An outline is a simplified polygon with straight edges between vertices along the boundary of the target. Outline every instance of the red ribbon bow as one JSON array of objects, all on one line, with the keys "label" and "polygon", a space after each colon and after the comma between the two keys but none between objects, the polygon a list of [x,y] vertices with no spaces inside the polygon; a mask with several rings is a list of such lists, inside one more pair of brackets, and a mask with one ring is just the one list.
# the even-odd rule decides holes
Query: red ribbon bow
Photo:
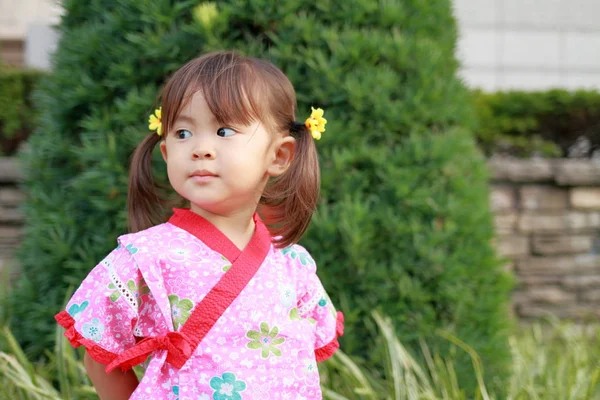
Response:
[{"label": "red ribbon bow", "polygon": [[122,370],[126,370],[145,361],[148,356],[157,350],[166,350],[167,354],[166,361],[178,369],[182,368],[186,361],[191,357],[193,350],[191,342],[188,338],[179,332],[168,332],[165,336],[153,337],[149,337],[142,340],[133,347],[127,350],[122,353],[105,368],[107,373],[120,366]]}]

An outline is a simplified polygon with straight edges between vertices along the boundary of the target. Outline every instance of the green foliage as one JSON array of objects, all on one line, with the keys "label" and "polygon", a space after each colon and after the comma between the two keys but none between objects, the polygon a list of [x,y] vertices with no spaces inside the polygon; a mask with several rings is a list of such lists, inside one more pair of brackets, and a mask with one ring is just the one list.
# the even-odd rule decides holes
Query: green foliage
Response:
[{"label": "green foliage", "polygon": [[[84,366],[81,361],[82,349],[76,350],[72,348],[59,329],[56,330],[56,343],[53,352],[47,351],[48,363],[33,363],[27,357],[9,329],[4,326],[0,330],[0,386],[2,390],[0,394],[0,400],[11,400],[15,399],[32,400],[70,400],[97,399],[97,395],[88,378]],[[58,381],[58,389],[53,385],[53,381]]]},{"label": "green foliage", "polygon": [[478,120],[477,137],[484,151],[488,154],[497,153],[528,157],[534,155],[541,155],[547,157],[558,157],[567,156],[569,147],[573,146],[580,137],[588,138],[591,147],[583,152],[582,156],[589,156],[600,144],[600,92],[580,90],[574,92],[563,90],[550,90],[537,92],[514,91],[490,93],[474,92],[473,96]]},{"label": "green foliage", "polygon": [[32,104],[33,91],[38,81],[44,74],[41,72],[33,70],[21,70],[11,69],[0,64],[0,110],[3,110],[0,114],[0,155],[12,155],[17,151],[19,144],[25,140],[31,133],[34,128],[37,116]]},{"label": "green foliage", "polygon": [[590,400],[600,398],[600,329],[596,327],[580,327],[566,323],[538,323],[521,329],[509,338],[512,355],[511,373],[503,384],[506,390],[502,393],[489,392],[481,378],[485,365],[474,350],[448,333],[438,332],[443,336],[459,345],[462,351],[470,354],[478,384],[474,391],[468,391],[456,378],[457,363],[456,359],[431,352],[426,342],[421,342],[420,351],[423,355],[421,362],[410,353],[395,334],[392,322],[374,313],[381,345],[387,356],[384,362],[375,370],[369,370],[340,351],[320,367],[323,385],[324,398],[330,400],[427,400],[498,399],[515,400],[552,399],[573,399]]},{"label": "green foliage", "polygon": [[[474,346],[491,373],[501,375],[508,353],[506,341],[508,280],[500,273],[491,245],[492,225],[488,210],[485,166],[470,137],[455,126],[472,127],[475,119],[466,89],[456,76],[457,63],[454,57],[456,30],[449,0],[351,0],[219,1],[216,8],[191,2],[115,0],[69,1],[65,2],[65,14],[60,26],[62,37],[55,59],[55,71],[40,92],[42,126],[31,140],[31,151],[24,155],[29,199],[25,208],[28,221],[24,244],[20,252],[24,275],[12,299],[15,314],[24,317],[13,328],[29,352],[39,355],[52,339],[51,317],[60,309],[67,285],[76,284],[114,246],[116,235],[125,232],[125,201],[128,160],[134,146],[146,132],[146,120],[162,80],[188,59],[206,51],[227,48],[268,59],[280,66],[296,86],[299,102],[298,120],[304,120],[312,105],[325,108],[329,124],[319,147],[322,156],[323,194],[318,214],[305,241],[335,302],[347,314],[348,328],[342,344],[348,352],[375,360],[377,344],[367,319],[372,309],[380,308],[392,318],[404,342],[413,347],[421,334],[432,339],[434,348],[445,354],[457,349],[431,333],[442,327]],[[458,376],[476,386],[467,355],[457,369]]]}]

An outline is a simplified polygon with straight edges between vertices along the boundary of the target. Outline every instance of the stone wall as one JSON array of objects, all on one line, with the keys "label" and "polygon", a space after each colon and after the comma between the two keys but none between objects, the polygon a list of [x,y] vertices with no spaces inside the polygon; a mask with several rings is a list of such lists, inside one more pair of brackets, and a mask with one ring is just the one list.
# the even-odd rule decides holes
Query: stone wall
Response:
[{"label": "stone wall", "polygon": [[498,250],[507,260],[507,268],[514,271],[517,281],[517,289],[513,297],[514,310],[523,319],[539,317],[550,314],[565,318],[583,319],[600,317],[600,194],[600,162],[573,160],[498,160],[490,160],[492,179],[490,204],[495,214]]},{"label": "stone wall", "polygon": [[12,258],[14,251],[22,237],[23,225],[23,217],[18,207],[23,203],[24,196],[17,186],[22,177],[21,172],[13,158],[0,158],[0,273],[5,266],[9,266],[13,264]]},{"label": "stone wall", "polygon": [[[502,160],[494,159],[489,162],[492,176],[490,201],[495,217],[498,252],[507,259],[507,267],[516,275],[517,287],[513,297],[514,311],[522,319],[536,318],[551,313],[559,317],[574,318],[600,318],[600,162],[561,160]],[[0,270],[10,262],[16,246],[22,236],[22,216],[18,209],[24,197],[17,187],[22,175],[14,159],[0,158]]]}]

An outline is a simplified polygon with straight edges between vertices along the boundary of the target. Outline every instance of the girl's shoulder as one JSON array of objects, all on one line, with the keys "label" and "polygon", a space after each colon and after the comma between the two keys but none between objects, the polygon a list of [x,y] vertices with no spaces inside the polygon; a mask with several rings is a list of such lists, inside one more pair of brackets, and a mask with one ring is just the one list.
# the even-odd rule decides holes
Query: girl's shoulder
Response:
[{"label": "girl's shoulder", "polygon": [[132,233],[124,234],[118,237],[118,241],[133,241],[142,239],[146,238],[157,237],[160,235],[168,234],[172,234],[177,229],[174,225],[167,223],[163,223],[140,231]]},{"label": "girl's shoulder", "polygon": [[178,228],[168,223],[164,223],[133,233],[125,234],[118,237],[117,241],[119,246],[125,248],[135,258],[151,256],[153,254],[163,251],[166,247],[167,249],[170,238],[175,238],[181,235],[181,233]]},{"label": "girl's shoulder", "polygon": [[316,264],[313,258],[307,250],[302,246],[298,244],[294,244],[292,245],[280,250],[281,254],[288,259],[288,261],[298,268],[312,272],[316,271]]}]

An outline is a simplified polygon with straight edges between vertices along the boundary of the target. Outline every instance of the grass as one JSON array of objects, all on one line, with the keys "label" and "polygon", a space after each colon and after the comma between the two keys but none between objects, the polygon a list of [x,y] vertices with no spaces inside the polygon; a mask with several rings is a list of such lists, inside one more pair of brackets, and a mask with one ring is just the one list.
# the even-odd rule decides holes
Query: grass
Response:
[{"label": "grass", "polygon": [[431,354],[426,344],[421,342],[421,351],[425,362],[420,364],[399,341],[389,320],[377,314],[373,315],[385,343],[386,360],[380,371],[369,371],[340,351],[326,362],[321,370],[324,386],[324,399],[336,400],[457,400],[470,399],[493,400],[600,400],[600,327],[582,327],[566,322],[554,321],[540,322],[523,328],[509,339],[512,353],[512,372],[509,381],[505,383],[507,393],[500,395],[490,394],[483,380],[483,367],[478,356],[467,344],[444,332],[439,333],[471,356],[477,380],[479,384],[475,393],[468,394],[459,386],[452,361]]}]

